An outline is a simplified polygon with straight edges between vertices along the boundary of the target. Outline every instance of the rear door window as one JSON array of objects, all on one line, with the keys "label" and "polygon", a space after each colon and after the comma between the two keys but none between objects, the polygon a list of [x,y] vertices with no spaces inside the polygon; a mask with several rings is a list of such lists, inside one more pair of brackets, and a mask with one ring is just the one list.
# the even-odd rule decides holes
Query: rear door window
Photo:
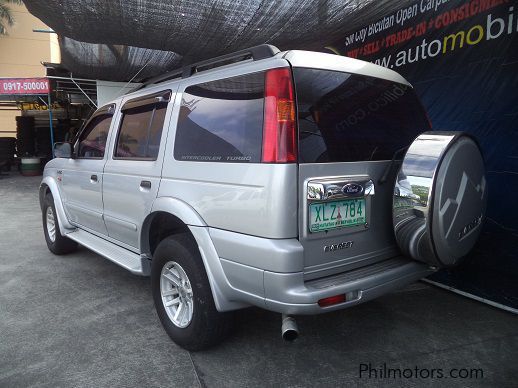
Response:
[{"label": "rear door window", "polygon": [[294,68],[294,77],[297,95],[299,139],[299,163],[319,163],[390,160],[396,151],[409,145],[422,132],[430,129],[428,119],[414,91],[410,86],[371,77],[340,72],[316,69]]},{"label": "rear door window", "polygon": [[170,92],[168,91],[151,96],[147,96],[127,102],[122,108],[123,114],[121,121],[120,128],[115,147],[114,159],[154,160],[157,159],[167,106],[170,96]]},{"label": "rear door window", "polygon": [[204,83],[187,87],[183,94],[176,134],[174,153],[175,159],[183,161],[240,162],[260,162],[263,130],[264,82],[264,72],[252,74]]}]

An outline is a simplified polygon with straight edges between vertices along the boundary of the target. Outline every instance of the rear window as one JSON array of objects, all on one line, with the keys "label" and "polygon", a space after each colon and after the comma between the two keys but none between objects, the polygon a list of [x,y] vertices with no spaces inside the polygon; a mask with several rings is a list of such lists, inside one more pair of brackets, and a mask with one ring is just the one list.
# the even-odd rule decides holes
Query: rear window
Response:
[{"label": "rear window", "polygon": [[171,93],[170,89],[154,94],[138,97],[125,102],[121,109],[123,114],[116,142],[114,157],[116,159],[151,160],[157,159],[167,106],[170,99]]},{"label": "rear window", "polygon": [[209,82],[188,87],[183,94],[176,134],[174,153],[175,159],[184,161],[237,162],[260,162],[261,156],[263,124],[264,89],[264,73],[256,73],[247,75]]},{"label": "rear window", "polygon": [[294,68],[294,75],[297,95],[299,136],[299,163],[315,163],[390,160],[397,150],[407,146],[422,132],[430,129],[426,115],[412,88],[409,86],[375,78],[334,71],[299,68]]}]

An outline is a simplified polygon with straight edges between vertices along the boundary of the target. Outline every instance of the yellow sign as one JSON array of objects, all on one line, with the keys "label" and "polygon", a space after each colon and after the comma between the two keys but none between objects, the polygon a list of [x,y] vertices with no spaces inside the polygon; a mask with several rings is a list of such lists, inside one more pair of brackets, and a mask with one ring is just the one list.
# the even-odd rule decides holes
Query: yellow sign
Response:
[{"label": "yellow sign", "polygon": [[[21,102],[19,105],[20,109],[24,111],[29,110],[37,110],[44,111],[48,110],[48,106],[43,103],[35,102]],[[52,110],[61,108],[59,104],[56,102],[51,105]]]}]

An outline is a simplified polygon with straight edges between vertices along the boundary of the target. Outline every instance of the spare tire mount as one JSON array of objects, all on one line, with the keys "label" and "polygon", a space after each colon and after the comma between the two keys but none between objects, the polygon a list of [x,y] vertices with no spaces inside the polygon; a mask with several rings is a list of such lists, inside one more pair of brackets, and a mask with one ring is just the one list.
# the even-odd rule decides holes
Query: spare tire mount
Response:
[{"label": "spare tire mount", "polygon": [[395,182],[393,202],[393,223],[396,239],[401,250],[407,256],[435,267],[449,267],[459,264],[462,258],[470,252],[479,237],[486,211],[487,189],[483,157],[476,141],[470,136],[461,132],[425,132],[416,138],[407,151]]}]

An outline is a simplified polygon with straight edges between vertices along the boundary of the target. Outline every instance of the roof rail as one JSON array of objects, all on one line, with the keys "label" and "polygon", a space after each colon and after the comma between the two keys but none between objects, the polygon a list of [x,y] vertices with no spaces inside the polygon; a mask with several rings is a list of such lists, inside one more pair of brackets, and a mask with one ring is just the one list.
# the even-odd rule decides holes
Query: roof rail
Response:
[{"label": "roof rail", "polygon": [[231,53],[226,54],[213,58],[186,65],[182,68],[153,77],[146,80],[137,88],[131,91],[139,90],[147,86],[172,79],[177,78],[188,78],[197,72],[202,68],[213,68],[242,60],[251,59],[255,61],[272,57],[281,51],[276,46],[266,44],[256,46]]},{"label": "roof rail", "polygon": [[220,56],[206,60],[187,65],[183,67],[183,73],[182,77],[186,78],[196,73],[198,69],[207,67],[211,68],[218,67],[217,64],[225,65],[234,60],[242,60],[251,58],[255,61],[272,57],[280,52],[278,48],[272,45],[264,44]]},{"label": "roof rail", "polygon": [[143,81],[141,85],[130,91],[131,92],[139,90],[147,86],[161,82],[169,80],[176,78],[181,78],[183,74],[183,70],[182,69],[178,69],[173,71],[167,72],[163,74],[149,78]]}]

